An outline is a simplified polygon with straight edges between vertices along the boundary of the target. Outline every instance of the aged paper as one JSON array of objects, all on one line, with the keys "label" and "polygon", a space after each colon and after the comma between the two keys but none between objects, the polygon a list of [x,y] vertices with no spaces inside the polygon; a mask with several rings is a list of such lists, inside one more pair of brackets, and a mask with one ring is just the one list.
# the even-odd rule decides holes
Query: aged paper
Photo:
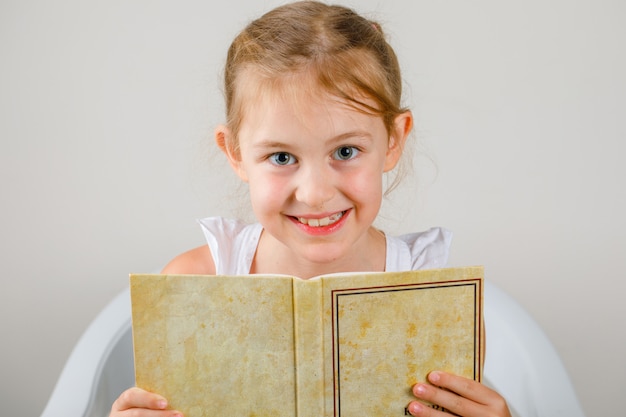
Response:
[{"label": "aged paper", "polygon": [[327,372],[332,372],[333,416],[400,416],[405,414],[405,407],[414,399],[409,389],[416,383],[425,380],[428,373],[436,368],[477,380],[481,379],[482,353],[482,269],[466,268],[378,275],[350,277],[340,283],[330,279],[324,284],[325,334],[327,357]]},{"label": "aged paper", "polygon": [[249,416],[295,416],[292,287],[291,278],[253,279],[246,277],[221,278],[196,276],[138,276],[131,278],[131,289],[136,381],[137,386],[165,396],[173,408],[183,411],[186,417]]},{"label": "aged paper", "polygon": [[440,369],[480,380],[482,359],[482,267],[471,267],[397,273],[343,274],[304,280],[282,276],[189,276],[133,275],[131,281],[136,378],[136,385],[167,397],[173,407],[184,412],[187,417],[216,416],[401,416],[412,399],[409,388],[433,369]]}]

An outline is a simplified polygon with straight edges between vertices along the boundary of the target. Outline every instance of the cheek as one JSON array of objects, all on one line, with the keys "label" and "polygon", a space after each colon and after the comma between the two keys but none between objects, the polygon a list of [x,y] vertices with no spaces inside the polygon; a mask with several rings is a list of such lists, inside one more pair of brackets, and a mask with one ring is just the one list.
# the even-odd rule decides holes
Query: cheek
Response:
[{"label": "cheek", "polygon": [[249,191],[253,210],[258,213],[270,210],[274,207],[280,206],[284,202],[285,198],[284,195],[287,188],[284,183],[271,176],[263,176],[256,174],[258,175],[252,174],[249,183]]},{"label": "cheek", "polygon": [[346,192],[350,194],[355,201],[367,201],[368,204],[375,204],[379,205],[382,200],[382,186],[382,175],[379,171],[371,170],[372,171],[354,173],[346,183]]}]

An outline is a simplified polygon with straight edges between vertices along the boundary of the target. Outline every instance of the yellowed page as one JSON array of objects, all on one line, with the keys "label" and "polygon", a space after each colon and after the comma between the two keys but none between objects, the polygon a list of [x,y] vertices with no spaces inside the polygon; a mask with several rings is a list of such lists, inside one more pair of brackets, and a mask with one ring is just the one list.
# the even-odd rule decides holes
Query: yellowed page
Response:
[{"label": "yellowed page", "polygon": [[295,416],[292,280],[287,277],[276,278],[196,276],[166,276],[132,275],[131,288],[136,377],[137,386],[163,395],[168,398],[172,407],[183,412],[186,417]]},{"label": "yellowed page", "polygon": [[324,277],[305,281],[289,277],[242,276],[238,277],[138,275],[131,276],[136,379],[138,386],[162,394],[170,400],[172,407],[183,411],[187,417],[214,416],[285,416],[316,417],[404,415],[404,407],[413,399],[409,390],[416,381],[423,381],[430,370],[443,369],[480,380],[482,352],[482,268],[456,268],[440,270]]},{"label": "yellowed page", "polygon": [[339,417],[374,416],[405,416],[405,408],[413,399],[409,389],[417,382],[425,380],[427,373],[434,369],[445,370],[477,380],[481,380],[482,349],[482,267],[473,267],[397,273],[369,274],[350,277],[344,276],[323,278],[326,371],[326,415]]}]

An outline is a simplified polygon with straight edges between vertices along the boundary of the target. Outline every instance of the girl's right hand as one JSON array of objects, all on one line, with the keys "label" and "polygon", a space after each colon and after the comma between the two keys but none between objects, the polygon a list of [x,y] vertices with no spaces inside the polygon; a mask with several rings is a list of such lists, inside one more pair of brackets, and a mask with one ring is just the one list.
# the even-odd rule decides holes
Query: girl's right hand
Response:
[{"label": "girl's right hand", "polygon": [[161,396],[136,387],[133,387],[123,392],[112,405],[110,417],[123,417],[127,416],[138,417],[184,417],[181,412],[167,409],[168,405],[167,400]]}]

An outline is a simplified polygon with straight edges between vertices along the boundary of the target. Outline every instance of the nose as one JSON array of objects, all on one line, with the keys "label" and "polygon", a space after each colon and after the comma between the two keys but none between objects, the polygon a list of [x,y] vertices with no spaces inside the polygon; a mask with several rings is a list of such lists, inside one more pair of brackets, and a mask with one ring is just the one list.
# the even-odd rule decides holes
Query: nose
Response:
[{"label": "nose", "polygon": [[336,192],[332,179],[332,173],[328,171],[330,167],[311,166],[306,168],[301,168],[299,175],[297,177],[297,181],[295,195],[296,200],[304,204],[313,209],[321,210],[325,204],[332,199]]}]

